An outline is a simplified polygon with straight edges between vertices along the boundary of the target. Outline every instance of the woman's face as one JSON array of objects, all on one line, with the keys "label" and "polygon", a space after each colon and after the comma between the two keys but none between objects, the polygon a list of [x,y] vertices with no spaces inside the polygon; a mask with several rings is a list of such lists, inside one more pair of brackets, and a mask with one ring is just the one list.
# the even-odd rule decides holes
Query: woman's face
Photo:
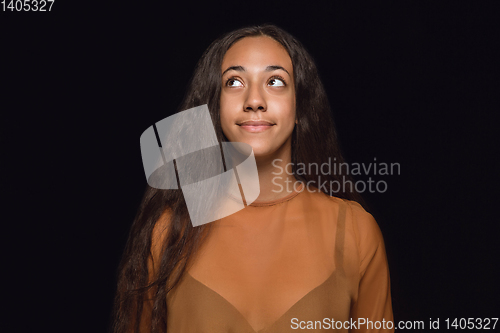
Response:
[{"label": "woman's face", "polygon": [[281,149],[291,149],[291,135],[296,122],[295,97],[292,62],[285,48],[272,38],[266,36],[258,37],[246,37],[235,43],[225,54],[222,64],[222,86],[220,102],[220,113],[222,129],[228,140],[232,142],[243,142],[248,144],[253,148],[255,156],[271,156]]}]

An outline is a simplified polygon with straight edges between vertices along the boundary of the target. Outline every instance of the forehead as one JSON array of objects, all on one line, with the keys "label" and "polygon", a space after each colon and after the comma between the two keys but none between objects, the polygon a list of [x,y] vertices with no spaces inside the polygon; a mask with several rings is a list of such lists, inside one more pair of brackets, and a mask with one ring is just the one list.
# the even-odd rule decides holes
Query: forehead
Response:
[{"label": "forehead", "polygon": [[229,66],[241,66],[256,70],[260,69],[261,70],[270,65],[278,65],[283,67],[292,73],[293,68],[291,59],[286,50],[282,45],[270,37],[266,36],[260,36],[256,37],[246,37],[233,44],[226,53],[223,59],[222,66],[222,71]]}]

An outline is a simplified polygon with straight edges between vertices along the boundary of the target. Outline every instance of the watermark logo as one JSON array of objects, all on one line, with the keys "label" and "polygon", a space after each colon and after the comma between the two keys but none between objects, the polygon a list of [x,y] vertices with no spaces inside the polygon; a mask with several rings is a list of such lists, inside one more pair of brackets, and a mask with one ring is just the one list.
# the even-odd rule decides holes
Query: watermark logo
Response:
[{"label": "watermark logo", "polygon": [[148,184],[152,187],[160,189],[182,189],[193,227],[214,221],[235,213],[256,200],[260,193],[259,178],[254,154],[251,145],[239,142],[218,142],[207,104],[183,111],[161,120],[144,131],[140,138],[141,153],[145,173]]},{"label": "watermark logo", "polygon": [[[283,191],[286,185],[286,191],[290,191],[291,180],[283,180],[285,174],[302,176],[307,175],[315,175],[314,179],[308,180],[302,190],[306,189],[310,192],[320,192],[329,193],[331,197],[338,193],[352,192],[365,193],[363,192],[376,193],[384,193],[388,190],[388,185],[386,181],[373,179],[372,176],[391,176],[400,174],[400,163],[385,163],[377,162],[376,158],[371,163],[338,163],[334,157],[333,160],[329,157],[327,162],[321,164],[315,163],[297,163],[296,165],[289,163],[284,166],[282,164],[283,160],[279,159],[273,160],[272,164],[275,169],[272,173],[277,176],[272,178],[273,187],[272,191],[276,193]],[[362,180],[352,181],[349,176],[368,176],[368,180]],[[293,190],[297,191],[300,182],[293,184]],[[338,176],[334,180],[330,180],[332,175]],[[295,167],[295,173],[292,173],[293,167]]]}]

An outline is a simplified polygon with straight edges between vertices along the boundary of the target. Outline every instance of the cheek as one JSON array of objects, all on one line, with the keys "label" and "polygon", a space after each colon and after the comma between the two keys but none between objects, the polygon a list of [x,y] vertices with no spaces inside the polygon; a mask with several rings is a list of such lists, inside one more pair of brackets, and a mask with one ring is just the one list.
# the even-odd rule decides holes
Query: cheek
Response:
[{"label": "cheek", "polygon": [[221,94],[220,103],[220,120],[222,125],[223,125],[227,122],[229,117],[228,116],[227,102],[226,98],[222,95]]},{"label": "cheek", "polygon": [[231,119],[232,110],[231,106],[234,106],[234,102],[223,93],[222,92],[220,99],[220,113],[221,123],[226,123],[230,121]]},{"label": "cheek", "polygon": [[232,126],[230,125],[234,123],[234,121],[233,117],[231,117],[231,111],[227,109],[227,104],[224,105],[222,102],[222,98],[221,97],[220,112],[220,122],[223,134],[228,138],[232,138],[231,130],[233,130]]},{"label": "cheek", "polygon": [[227,125],[229,121],[227,115],[226,117],[226,112],[223,111],[221,106],[220,115],[220,121],[223,133],[227,136],[228,134],[228,125]]},{"label": "cheek", "polygon": [[291,126],[292,130],[295,123],[296,113],[295,100],[293,99],[282,100],[275,106],[281,110],[279,117],[281,121],[287,128]]},{"label": "cheek", "polygon": [[293,130],[296,125],[295,121],[296,119],[296,113],[295,100],[292,100],[290,104],[290,110],[287,115],[287,121],[289,128],[290,135],[292,134]]}]

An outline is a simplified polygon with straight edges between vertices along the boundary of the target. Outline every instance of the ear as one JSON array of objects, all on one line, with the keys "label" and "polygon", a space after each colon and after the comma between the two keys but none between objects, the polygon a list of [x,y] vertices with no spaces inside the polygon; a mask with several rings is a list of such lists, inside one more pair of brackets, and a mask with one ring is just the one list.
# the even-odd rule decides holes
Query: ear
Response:
[{"label": "ear", "polygon": [[295,120],[295,124],[298,124],[298,120],[296,118]]}]

